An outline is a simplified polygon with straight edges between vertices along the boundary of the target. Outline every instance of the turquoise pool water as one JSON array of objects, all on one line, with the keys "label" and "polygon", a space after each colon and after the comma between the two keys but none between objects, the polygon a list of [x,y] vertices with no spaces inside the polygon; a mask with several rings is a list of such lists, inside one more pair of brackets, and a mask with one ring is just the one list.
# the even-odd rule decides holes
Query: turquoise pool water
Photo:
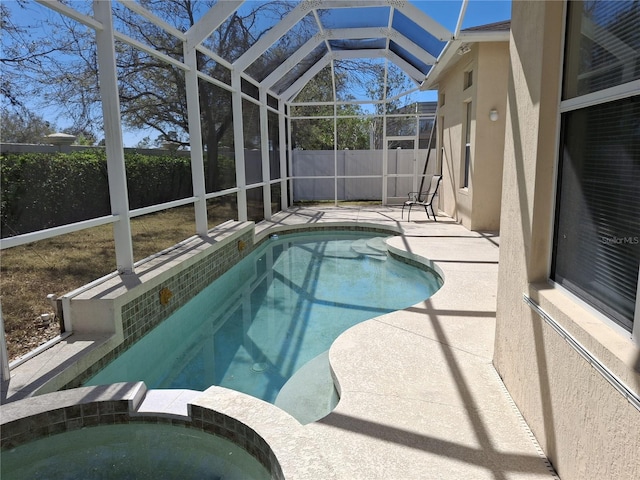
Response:
[{"label": "turquoise pool water", "polygon": [[3,480],[52,479],[60,480],[111,479],[172,479],[189,480],[212,479],[239,480],[268,480],[272,476],[253,456],[228,440],[196,430],[159,424],[122,424],[90,427],[63,433],[33,441],[10,450],[2,451],[1,476]]},{"label": "turquoise pool water", "polygon": [[92,385],[129,381],[144,381],[149,388],[182,388],[200,390],[217,385],[243,392],[273,403],[284,385],[299,369],[328,350],[335,339],[347,329],[365,320],[413,305],[431,296],[442,285],[439,277],[388,257],[383,239],[361,234],[332,232],[325,234],[300,234],[271,238],[213,283],[86,383]]}]

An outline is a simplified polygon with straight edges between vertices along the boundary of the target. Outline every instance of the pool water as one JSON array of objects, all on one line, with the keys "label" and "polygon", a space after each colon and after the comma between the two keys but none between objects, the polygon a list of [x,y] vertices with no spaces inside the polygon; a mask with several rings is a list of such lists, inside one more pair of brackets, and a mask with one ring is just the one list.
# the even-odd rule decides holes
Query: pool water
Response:
[{"label": "pool water", "polygon": [[92,385],[129,381],[144,381],[149,388],[182,388],[200,390],[217,385],[243,392],[273,403],[284,385],[302,367],[327,351],[335,339],[347,329],[365,320],[413,305],[431,296],[443,284],[439,276],[405,264],[387,256],[384,239],[369,235],[332,232],[325,234],[300,234],[271,238],[172,315],[85,384]]},{"label": "pool water", "polygon": [[49,479],[64,480],[107,479],[171,479],[190,480],[210,479],[241,480],[266,480],[271,478],[270,473],[250,454],[228,440],[196,430],[160,424],[123,424],[97,426],[66,432],[37,440],[10,450],[2,450],[1,475],[3,480]]}]

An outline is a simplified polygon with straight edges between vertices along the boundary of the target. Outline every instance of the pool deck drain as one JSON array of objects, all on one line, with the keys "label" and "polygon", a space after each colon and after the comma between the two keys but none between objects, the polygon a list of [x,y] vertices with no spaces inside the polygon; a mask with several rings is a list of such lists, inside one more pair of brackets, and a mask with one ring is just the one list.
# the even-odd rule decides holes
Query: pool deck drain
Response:
[{"label": "pool deck drain", "polygon": [[[471,232],[442,215],[436,223],[416,215],[411,223],[400,219],[400,207],[353,207],[293,208],[257,225],[256,234],[261,235],[303,224],[377,224],[405,231],[387,242],[392,250],[431,259],[445,276],[444,286],[430,299],[403,310],[384,315],[357,325],[340,336],[330,348],[329,359],[342,397],[335,410],[319,421],[303,425],[272,405],[216,387],[199,394],[184,393],[180,401],[151,393],[145,407],[151,410],[164,408],[160,403],[167,402],[175,415],[185,411],[179,403],[207,406],[234,417],[250,426],[268,442],[282,465],[286,478],[317,480],[317,478],[355,479],[543,479],[556,478],[512,403],[492,365],[497,288],[499,236],[488,233]],[[29,372],[37,371],[37,366],[31,365]]]}]

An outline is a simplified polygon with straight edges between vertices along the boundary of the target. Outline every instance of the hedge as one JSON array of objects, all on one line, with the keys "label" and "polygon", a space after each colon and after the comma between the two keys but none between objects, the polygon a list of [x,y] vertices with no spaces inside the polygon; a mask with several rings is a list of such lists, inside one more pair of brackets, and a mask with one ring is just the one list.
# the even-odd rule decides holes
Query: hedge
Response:
[{"label": "hedge", "polygon": [[[2,238],[107,215],[111,213],[108,185],[107,163],[104,150],[67,153],[7,153],[0,155],[0,204],[1,232]],[[130,210],[192,196],[192,183],[189,157],[177,156],[154,156],[127,152],[125,156]]]}]

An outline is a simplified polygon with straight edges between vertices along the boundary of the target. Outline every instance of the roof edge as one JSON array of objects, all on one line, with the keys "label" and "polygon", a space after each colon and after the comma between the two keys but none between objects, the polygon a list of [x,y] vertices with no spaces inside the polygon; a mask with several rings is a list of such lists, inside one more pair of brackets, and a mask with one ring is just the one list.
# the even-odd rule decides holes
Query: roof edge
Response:
[{"label": "roof edge", "polygon": [[420,90],[430,90],[437,86],[440,76],[459,60],[457,53],[461,47],[467,46],[467,44],[486,42],[508,42],[510,39],[510,20],[508,21],[498,22],[462,30],[457,38],[451,39],[445,46],[436,62],[426,76],[420,86]]},{"label": "roof edge", "polygon": [[505,21],[500,21],[492,23],[480,25],[463,29],[462,28],[461,33],[464,32],[492,31],[510,31],[510,20],[503,20]]}]

